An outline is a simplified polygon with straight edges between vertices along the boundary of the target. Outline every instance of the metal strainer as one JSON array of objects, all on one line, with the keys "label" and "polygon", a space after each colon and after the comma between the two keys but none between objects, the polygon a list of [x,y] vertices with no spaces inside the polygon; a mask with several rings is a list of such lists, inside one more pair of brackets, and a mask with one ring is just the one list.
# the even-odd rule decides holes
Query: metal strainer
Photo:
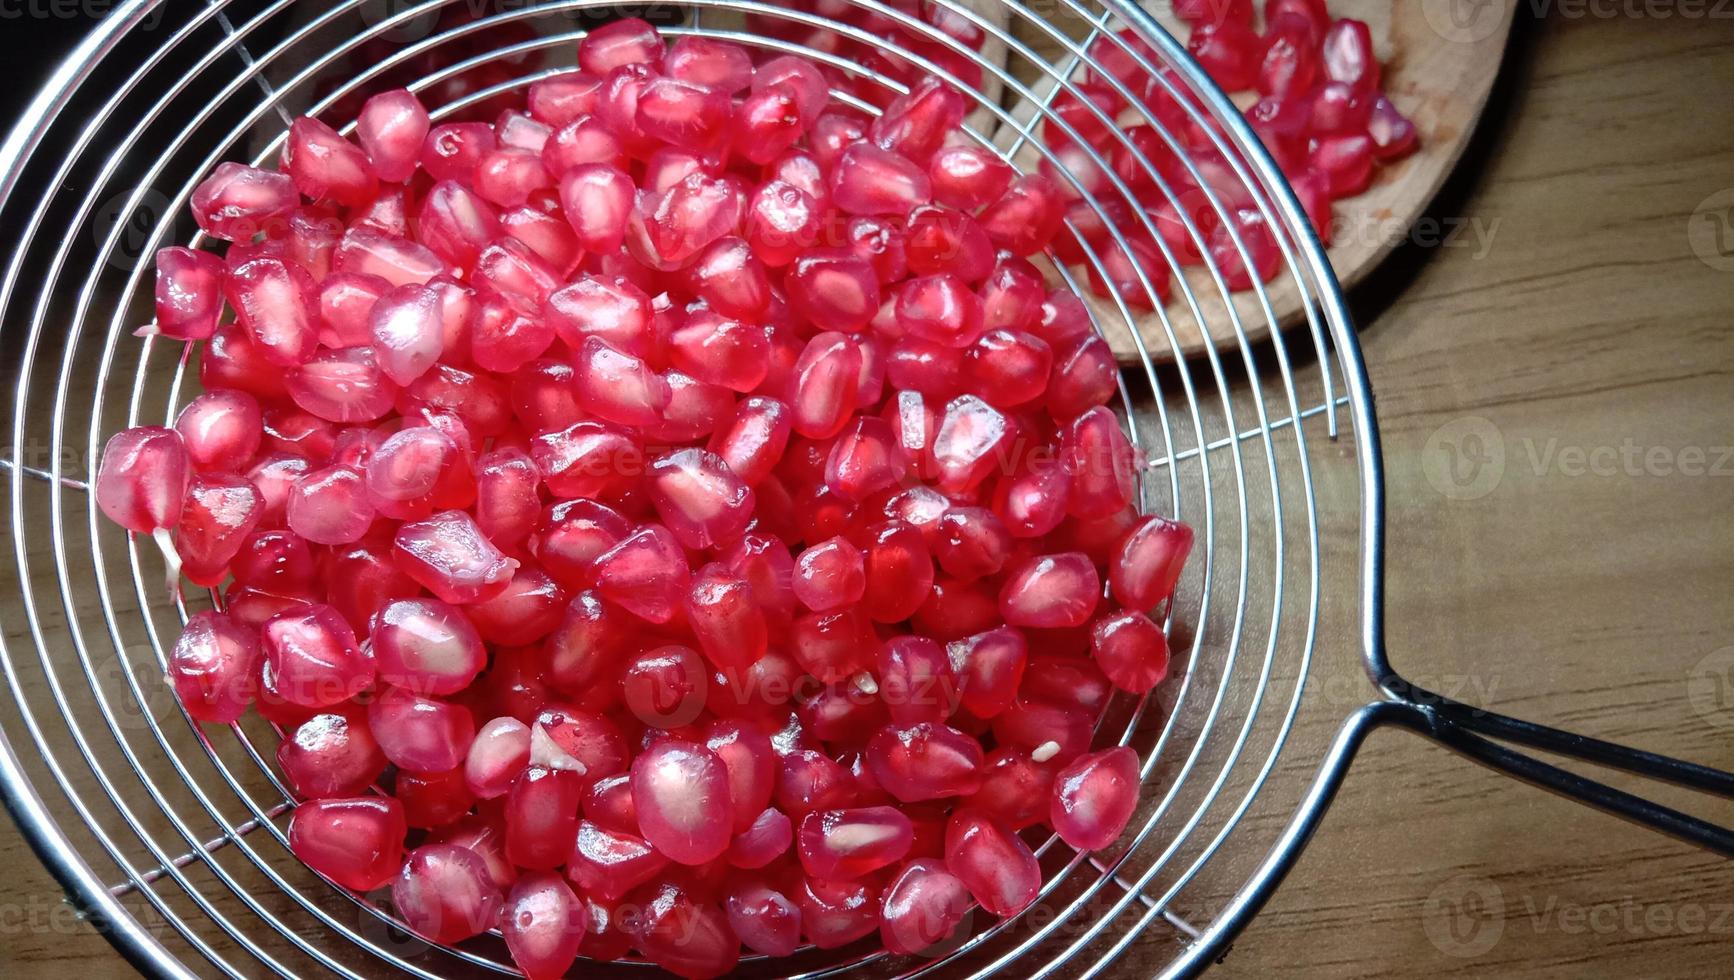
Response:
[{"label": "metal strainer", "polygon": [[[1277,285],[1231,303],[1221,269],[1180,284],[1174,302],[1151,313],[1098,303],[1099,329],[1130,342],[1140,356],[1121,384],[1129,429],[1145,460],[1141,505],[1192,523],[1200,544],[1169,612],[1176,678],[1149,700],[1117,699],[1100,719],[1099,742],[1132,744],[1143,758],[1144,803],[1116,849],[1078,856],[1054,839],[1040,847],[1047,882],[1034,908],[921,957],[891,957],[861,946],[742,962],[744,975],[1063,975],[1197,972],[1221,954],[1290,868],[1368,732],[1388,723],[1426,734],[1485,764],[1728,855],[1734,833],[1565,772],[1488,740],[1518,743],[1734,798],[1732,775],[1477,711],[1409,684],[1389,664],[1382,640],[1383,516],[1381,456],[1368,379],[1340,290],[1293,194],[1230,102],[1149,14],[1126,0],[928,0],[981,27],[988,59],[908,12],[873,0],[829,0],[797,7],[741,0],[702,0],[647,9],[606,0],[294,3],[128,0],[100,23],[53,75],[0,149],[0,226],[10,247],[0,288],[0,349],[15,393],[6,407],[5,498],[14,562],[0,591],[1,660],[8,697],[0,708],[0,779],[13,818],[81,911],[148,975],[380,975],[395,969],[424,977],[514,972],[499,939],[485,936],[454,949],[427,945],[395,928],[388,904],[330,887],[287,852],[283,824],[291,799],[268,759],[278,735],[255,717],[229,730],[192,726],[162,681],[166,650],[195,603],[166,591],[157,557],[101,518],[87,484],[106,436],[127,424],[167,424],[196,389],[185,347],[130,336],[149,316],[151,253],[195,236],[185,203],[193,187],[220,159],[272,160],[290,116],[313,111],[337,125],[352,122],[356,92],[408,83],[441,117],[557,70],[602,14],[658,14],[667,34],[710,33],[762,50],[799,53],[897,92],[903,86],[831,54],[743,25],[784,22],[831,29],[956,80],[922,51],[976,60],[985,76],[971,133],[1022,167],[1043,159],[1082,188],[1039,138],[1049,103],[1108,44],[1155,73],[1212,141],[1276,236],[1284,261]],[[1186,360],[1179,331],[1224,316],[1235,339]],[[1148,117],[1221,215],[1231,205],[1200,176],[1182,138]],[[861,10],[900,24],[921,50],[849,25]],[[1271,297],[1276,288],[1299,292],[1298,322],[1283,325]],[[1143,232],[1175,259],[1140,209],[1112,240]],[[1118,193],[1133,197],[1095,145],[1086,153]],[[1149,42],[1154,59],[1127,48],[1114,32],[1130,27]],[[488,85],[442,102],[451,84],[484,72]],[[646,963],[621,962],[584,970],[645,976]],[[1174,190],[1150,161],[1135,156],[1164,196]],[[1053,274],[1086,290],[1078,270],[1056,265]],[[1377,699],[1354,668],[1357,657],[1384,697]]]}]

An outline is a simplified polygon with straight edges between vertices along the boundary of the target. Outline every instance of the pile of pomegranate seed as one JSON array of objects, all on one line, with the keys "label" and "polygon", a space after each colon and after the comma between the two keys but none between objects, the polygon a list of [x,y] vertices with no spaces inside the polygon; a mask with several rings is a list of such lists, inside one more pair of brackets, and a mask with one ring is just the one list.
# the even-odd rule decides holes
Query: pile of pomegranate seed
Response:
[{"label": "pile of pomegranate seed", "polygon": [[277,763],[300,803],[288,831],[294,853],[336,884],[363,892],[387,886],[401,919],[427,939],[452,944],[496,927],[529,977],[561,976],[577,955],[613,960],[632,949],[682,977],[717,976],[742,954],[847,945],[876,932],[890,951],[919,951],[954,932],[971,906],[1008,917],[1031,903],[1043,878],[1023,831],[1044,824],[1080,850],[1115,842],[1137,806],[1138,758],[1128,747],[1092,751],[1093,724],[1113,688],[1147,693],[1168,673],[1168,644],[1150,613],[1170,598],[1193,542],[1186,525],[1137,513],[1135,452],[1106,404],[1118,386],[1114,360],[1075,295],[1050,289],[1027,257],[1049,244],[1064,206],[1055,186],[962,143],[963,96],[927,78],[874,119],[829,105],[825,79],[811,63],[695,36],[665,44],[646,22],[624,19],[590,33],[578,47],[579,71],[541,79],[495,122],[439,123],[404,89],[376,94],[361,107],[353,142],[311,117],[294,122],[277,172],[223,163],[192,194],[197,223],[227,251],[162,250],[152,336],[202,342],[199,394],[171,427],[117,433],[103,455],[96,499],[113,521],[158,540],[185,578],[221,592],[220,610],[193,615],[171,654],[169,680],[193,719],[233,723],[250,705],[284,732]]},{"label": "pile of pomegranate seed", "polygon": [[[1054,117],[1043,122],[1045,142],[1098,202],[1095,207],[1079,196],[1066,211],[1077,231],[1054,242],[1056,255],[1071,265],[1089,263],[1085,241],[1103,268],[1089,270],[1092,290],[1107,299],[1117,295],[1131,308],[1150,309],[1154,303],[1137,273],[1141,268],[1162,304],[1169,300],[1173,272],[1136,210],[1141,209],[1182,267],[1204,265],[1206,255],[1234,291],[1272,280],[1280,269],[1282,252],[1248,188],[1190,112],[1186,83],[1166,68],[1155,78],[1128,50],[1139,52],[1149,64],[1161,63],[1149,45],[1129,30],[1096,39],[1090,50],[1095,65],[1053,101],[1053,115],[1071,125],[1089,145],[1101,147],[1112,170],[1141,200],[1126,200]],[[1175,0],[1174,14],[1192,27],[1187,49],[1225,91],[1257,93],[1243,114],[1289,180],[1305,212],[1324,243],[1330,244],[1333,203],[1366,191],[1377,166],[1404,159],[1419,147],[1418,131],[1381,90],[1382,72],[1368,24],[1354,19],[1332,19],[1325,0],[1264,0],[1261,33],[1255,29],[1254,0]],[[1153,119],[1184,145],[1185,155],[1226,210],[1250,261],[1244,260],[1226,224],[1179,156],[1147,120]],[[1109,76],[1143,101],[1132,109],[1140,121],[1122,128],[1130,151],[1091,110],[1092,103],[1113,119],[1129,106]],[[1162,196],[1140,156],[1169,184],[1171,196]],[[1112,239],[1109,220],[1128,240],[1127,248]],[[1203,249],[1181,219],[1189,216],[1203,241]]]}]

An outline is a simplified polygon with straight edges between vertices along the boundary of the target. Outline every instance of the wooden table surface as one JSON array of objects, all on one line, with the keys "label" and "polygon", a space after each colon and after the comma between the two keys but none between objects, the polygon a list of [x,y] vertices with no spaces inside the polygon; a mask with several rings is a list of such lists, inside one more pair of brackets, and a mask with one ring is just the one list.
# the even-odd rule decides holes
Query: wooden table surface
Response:
[{"label": "wooden table surface", "polygon": [[[1353,297],[1382,417],[1389,485],[1389,643],[1399,664],[1425,662],[1429,676],[1466,678],[1472,697],[1499,711],[1732,769],[1734,762],[1734,506],[1734,57],[1734,8],[1712,17],[1716,4],[1521,3],[1514,44],[1478,143],[1430,215],[1462,233],[1447,243],[1410,244]],[[1215,976],[1726,976],[1734,929],[1734,864],[1519,784],[1404,733],[1376,733],[1296,870],[1216,971]],[[103,939],[72,921],[54,885],[8,823],[0,824],[0,977],[122,976],[128,973]],[[1440,493],[1440,467],[1467,433],[1504,448],[1504,466],[1477,493]],[[1671,792],[1662,798],[1728,824],[1734,809]],[[1156,966],[1130,957],[1127,976]]]}]

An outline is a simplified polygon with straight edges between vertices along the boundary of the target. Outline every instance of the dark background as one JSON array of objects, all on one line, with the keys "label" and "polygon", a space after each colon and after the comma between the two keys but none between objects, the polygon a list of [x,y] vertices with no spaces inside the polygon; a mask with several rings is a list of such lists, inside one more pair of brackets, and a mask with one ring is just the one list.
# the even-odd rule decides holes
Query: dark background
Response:
[{"label": "dark background", "polygon": [[[72,4],[56,7],[47,0],[0,0],[0,63],[6,67],[5,83],[0,86],[0,112],[5,130],[9,131],[22,111],[60,61],[97,22],[98,18],[86,12],[74,12],[80,5]],[[104,5],[83,4],[88,11],[108,10]],[[55,16],[54,11],[72,15]]]}]

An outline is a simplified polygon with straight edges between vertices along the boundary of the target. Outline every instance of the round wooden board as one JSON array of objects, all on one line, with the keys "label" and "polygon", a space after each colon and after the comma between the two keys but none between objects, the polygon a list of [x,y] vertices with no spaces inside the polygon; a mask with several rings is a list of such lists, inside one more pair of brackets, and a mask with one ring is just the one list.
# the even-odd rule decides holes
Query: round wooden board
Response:
[{"label": "round wooden board", "polygon": [[[1384,69],[1384,87],[1397,107],[1415,121],[1421,137],[1421,148],[1409,158],[1377,169],[1372,186],[1363,194],[1336,203],[1334,210],[1334,240],[1327,254],[1345,290],[1365,279],[1415,228],[1416,223],[1464,151],[1488,99],[1513,25],[1516,0],[1482,0],[1479,5],[1463,0],[1329,0],[1333,16],[1361,19],[1370,24]],[[1196,356],[1210,343],[1229,348],[1237,344],[1235,325],[1219,290],[1202,269],[1185,270],[1202,314],[1203,329],[1177,289],[1166,311],[1182,357]],[[1285,270],[1266,288],[1274,316],[1268,316],[1252,290],[1235,293],[1232,301],[1242,329],[1253,342],[1270,336],[1273,321],[1285,327],[1300,321],[1306,313],[1293,277]],[[1102,300],[1085,287],[1083,295],[1121,361],[1138,364],[1140,358],[1124,316],[1114,303]],[[1176,352],[1156,313],[1134,313],[1147,350],[1155,360],[1173,360]],[[1167,2],[1146,5],[1179,38],[1187,37],[1188,27],[1171,17]],[[1012,109],[1019,119],[1029,118],[1034,106],[1024,105]],[[1008,126],[996,141],[1007,146],[1016,133]],[[1032,152],[1017,162],[1033,168],[1037,157]],[[1080,284],[1085,282],[1082,268],[1074,270]],[[1236,100],[1238,105],[1252,102],[1251,96]]]}]

